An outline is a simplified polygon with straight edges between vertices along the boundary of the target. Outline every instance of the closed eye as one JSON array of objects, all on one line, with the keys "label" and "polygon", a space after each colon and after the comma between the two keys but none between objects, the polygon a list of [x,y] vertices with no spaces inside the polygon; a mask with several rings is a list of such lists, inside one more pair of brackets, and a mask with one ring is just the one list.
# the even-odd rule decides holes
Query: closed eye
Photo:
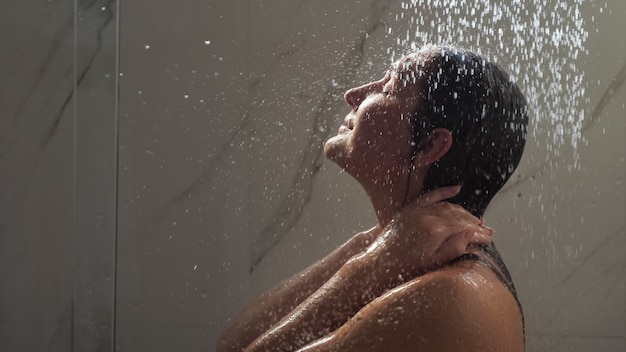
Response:
[{"label": "closed eye", "polygon": [[381,92],[386,98],[389,97],[390,97],[394,95],[394,92],[390,90],[382,90]]}]

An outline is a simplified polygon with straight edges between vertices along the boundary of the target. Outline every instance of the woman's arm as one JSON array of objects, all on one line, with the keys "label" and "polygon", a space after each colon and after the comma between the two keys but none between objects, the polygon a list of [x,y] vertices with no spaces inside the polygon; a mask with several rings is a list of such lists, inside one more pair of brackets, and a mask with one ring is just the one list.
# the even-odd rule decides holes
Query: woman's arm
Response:
[{"label": "woman's arm", "polygon": [[451,196],[444,188],[427,194],[413,206],[402,212],[398,218],[388,226],[366,252],[352,258],[335,273],[329,280],[272,328],[264,333],[245,349],[246,352],[273,351],[292,351],[298,349],[338,328],[381,293],[436,266],[447,262],[463,254],[471,241],[491,243],[492,230],[480,226],[480,221],[461,207],[446,203],[437,203]]},{"label": "woman's arm", "polygon": [[363,308],[349,321],[333,332],[297,351],[300,352],[411,352],[415,351],[426,352],[431,351],[442,352],[455,351],[478,352],[524,352],[524,333],[521,313],[513,296],[490,269],[483,265],[466,261],[431,272],[392,289]]},{"label": "woman's arm", "polygon": [[240,352],[253,341],[291,311],[332,277],[337,271],[342,266],[352,257],[364,251],[373,241],[380,232],[380,227],[375,227],[367,231],[359,233],[354,236],[344,244],[325,257],[301,272],[291,277],[252,301],[235,317],[231,323],[222,333],[218,341],[217,352],[235,351]]}]

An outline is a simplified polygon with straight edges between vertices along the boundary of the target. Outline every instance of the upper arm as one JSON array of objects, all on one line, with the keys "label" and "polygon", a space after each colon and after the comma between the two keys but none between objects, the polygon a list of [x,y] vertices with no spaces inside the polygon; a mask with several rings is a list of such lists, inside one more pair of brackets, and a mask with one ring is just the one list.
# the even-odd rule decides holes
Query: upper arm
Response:
[{"label": "upper arm", "polygon": [[223,330],[219,338],[217,347],[218,351],[240,351],[262,335],[322,286],[353,256],[364,251],[371,242],[380,231],[377,226],[369,230],[358,233],[337,249],[299,273],[275,286],[247,304],[245,308],[237,314],[232,323]]},{"label": "upper arm", "polygon": [[[508,351],[523,350],[523,336],[515,321],[515,312],[507,312],[510,301],[500,299],[502,294],[509,295],[506,291],[502,292],[496,287],[479,283],[478,287],[456,275],[445,272],[430,274],[399,286],[373,301],[339,329],[326,337],[306,347],[303,351],[440,351]],[[495,292],[484,292],[494,288]]]}]

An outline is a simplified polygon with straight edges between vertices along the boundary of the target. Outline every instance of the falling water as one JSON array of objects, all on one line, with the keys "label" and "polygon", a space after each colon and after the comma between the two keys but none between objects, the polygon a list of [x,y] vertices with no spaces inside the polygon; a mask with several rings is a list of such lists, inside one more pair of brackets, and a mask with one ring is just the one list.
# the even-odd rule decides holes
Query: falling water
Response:
[{"label": "falling water", "polygon": [[[410,50],[414,50],[426,43],[439,43],[469,48],[488,56],[509,71],[513,79],[522,87],[533,110],[532,114],[535,121],[541,121],[541,126],[548,126],[548,131],[531,130],[531,139],[539,132],[548,134],[548,150],[556,155],[568,141],[575,150],[580,139],[584,120],[585,88],[583,81],[584,72],[575,64],[580,54],[587,54],[585,44],[588,34],[583,25],[581,10],[582,0],[564,1],[553,1],[536,0],[532,2],[517,0],[509,2],[491,1],[478,2],[469,0],[411,0],[402,2],[400,12],[396,15],[398,22],[389,24],[387,36],[397,38],[396,49],[389,49],[388,54],[394,59]],[[397,28],[400,23],[406,27]]]}]

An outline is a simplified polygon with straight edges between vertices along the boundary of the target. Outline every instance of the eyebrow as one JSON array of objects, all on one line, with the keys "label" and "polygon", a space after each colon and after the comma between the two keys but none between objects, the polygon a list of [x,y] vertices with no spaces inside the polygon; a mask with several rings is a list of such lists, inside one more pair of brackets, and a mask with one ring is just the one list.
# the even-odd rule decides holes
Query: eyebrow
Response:
[{"label": "eyebrow", "polygon": [[400,73],[398,62],[395,62],[391,64],[389,68],[389,71],[392,72]]},{"label": "eyebrow", "polygon": [[396,61],[391,64],[391,69],[397,72],[399,71],[403,71],[408,68],[412,66],[416,66],[415,67],[419,66],[415,59],[414,59],[410,57],[406,56]]},{"label": "eyebrow", "polygon": [[[399,91],[399,86],[398,82],[401,74],[399,70],[392,65],[386,73],[390,75],[389,80],[385,83],[387,84],[391,84],[391,91]],[[394,81],[394,77],[395,75],[395,79]]]},{"label": "eyebrow", "polygon": [[393,84],[394,88],[398,91],[407,86],[408,83],[416,83],[421,71],[418,64],[413,70],[411,66],[416,63],[410,59],[403,60],[399,60],[391,64],[389,68],[388,73],[395,73],[397,77],[396,83]]}]

